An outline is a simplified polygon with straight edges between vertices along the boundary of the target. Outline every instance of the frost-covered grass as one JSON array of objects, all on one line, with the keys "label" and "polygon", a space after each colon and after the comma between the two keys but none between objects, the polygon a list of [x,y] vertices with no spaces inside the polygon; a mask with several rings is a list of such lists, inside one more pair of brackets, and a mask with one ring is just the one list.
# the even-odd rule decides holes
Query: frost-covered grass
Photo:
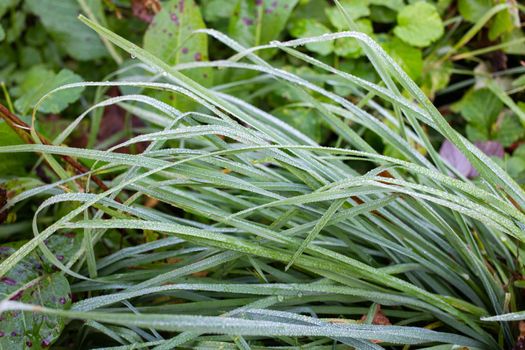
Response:
[{"label": "frost-covered grass", "polygon": [[[498,165],[450,127],[423,93],[376,43],[360,32],[346,32],[246,49],[218,32],[203,29],[198,35],[209,35],[239,53],[229,60],[197,63],[171,67],[117,35],[83,18],[85,22],[107,40],[141,61],[134,67],[144,72],[132,80],[74,84],[60,88],[95,87],[101,91],[111,86],[131,87],[135,92],[97,102],[86,112],[117,103],[147,123],[142,134],[108,150],[80,149],[60,145],[88,113],[83,114],[50,145],[38,144],[0,147],[0,153],[37,152],[62,176],[61,181],[19,193],[8,202],[11,207],[32,196],[47,195],[35,214],[33,230],[36,236],[0,264],[2,276],[32,251],[39,249],[69,278],[73,292],[80,297],[70,310],[38,308],[39,312],[87,321],[87,337],[100,332],[106,335],[90,342],[114,349],[231,348],[328,349],[337,348],[378,349],[407,344],[451,344],[488,349],[509,346],[515,338],[508,323],[483,322],[481,318],[518,310],[519,301],[512,277],[521,273],[524,254],[518,249],[523,238],[525,193]],[[323,147],[270,114],[228,94],[228,86],[203,87],[185,76],[183,71],[205,66],[259,72],[262,79],[285,81],[291,92],[304,96],[302,105],[316,109],[340,141],[340,147]],[[360,41],[383,82],[378,85],[340,71],[298,51],[305,44],[350,36]],[[264,49],[278,49],[339,78],[338,83],[353,89],[356,101],[346,100],[323,87],[331,81],[315,82],[269,65],[256,54]],[[429,140],[429,129],[449,140],[464,154],[481,175],[474,182],[461,177],[440,157]],[[81,247],[66,264],[61,263],[42,242],[63,230],[84,233]],[[189,97],[196,102],[195,112],[183,112],[146,94],[153,89]],[[92,166],[83,189],[57,160],[65,154]],[[398,159],[381,155],[359,135],[365,130],[376,134],[399,155]],[[63,203],[72,203],[70,210],[47,225],[39,224],[39,218]],[[150,144],[142,154],[115,153],[116,148],[146,141]],[[380,307],[392,325],[371,324]],[[88,177],[95,175],[105,179],[108,189],[101,192]],[[107,236],[123,234],[124,248],[120,249]],[[1,304],[5,309],[26,307],[13,302]],[[110,252],[103,255],[97,247],[108,245]]]}]

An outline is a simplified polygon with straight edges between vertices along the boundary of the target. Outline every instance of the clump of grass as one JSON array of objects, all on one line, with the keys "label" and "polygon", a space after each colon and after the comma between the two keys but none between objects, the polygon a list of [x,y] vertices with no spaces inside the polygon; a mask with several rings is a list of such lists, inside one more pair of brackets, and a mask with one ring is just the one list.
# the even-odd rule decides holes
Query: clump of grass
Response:
[{"label": "clump of grass", "polygon": [[[50,145],[43,145],[32,127],[35,144],[1,147],[0,152],[39,152],[61,178],[56,183],[27,190],[10,199],[9,207],[37,194],[47,196],[36,211],[33,224],[34,237],[0,264],[0,274],[4,274],[37,248],[72,281],[72,291],[81,297],[69,311],[37,307],[30,310],[86,321],[85,334],[102,333],[107,337],[100,341],[91,338],[86,344],[114,349],[169,349],[180,347],[258,349],[307,347],[313,349],[347,348],[374,349],[412,344],[448,344],[488,349],[512,345],[514,338],[510,324],[484,322],[480,318],[517,310],[520,301],[512,282],[515,274],[521,274],[525,193],[500,167],[449,126],[419,88],[375,42],[360,32],[344,32],[247,49],[218,32],[203,29],[198,35],[210,35],[238,53],[229,60],[169,66],[147,52],[83,17],[83,21],[107,40],[141,61],[142,75],[131,80],[73,84],[59,88],[120,86],[133,88],[137,92],[96,102]],[[203,87],[185,76],[182,71],[206,66],[259,72],[261,81],[277,80],[304,98],[300,106],[315,109],[341,142],[339,147],[323,147],[267,112],[228,94],[228,86]],[[74,148],[60,145],[90,111],[112,104],[118,104],[148,123],[141,134],[107,150]],[[378,85],[339,70],[297,50],[303,44],[352,37],[360,42],[383,82]],[[439,156],[429,139],[428,129],[444,137],[461,150],[481,175],[473,182],[460,176]],[[269,65],[255,53],[265,49],[279,49],[326,73],[325,81],[314,81]],[[58,260],[43,243],[47,238],[66,229],[84,233],[82,245],[66,264]],[[66,154],[91,165],[84,188],[79,186],[55,158]],[[193,99],[198,106],[193,112],[183,112],[147,94],[154,89]],[[382,155],[361,137],[363,129],[377,135],[399,155],[398,159]],[[354,92],[357,103],[338,96],[327,88],[335,78]],[[38,225],[41,217],[52,215],[52,208],[68,203],[70,210],[49,225]],[[113,150],[145,141],[150,144],[142,154],[120,154]],[[108,189],[99,193],[88,177],[95,175],[105,179]],[[108,237],[120,231],[126,246],[119,249]],[[373,323],[379,307],[392,325]],[[4,301],[3,309],[28,309],[26,305]],[[97,247],[106,244],[111,253],[101,254]],[[253,83],[251,79],[235,83],[235,87]],[[147,234],[156,234],[156,240],[144,240]],[[147,198],[155,200],[155,205],[144,205]]]}]

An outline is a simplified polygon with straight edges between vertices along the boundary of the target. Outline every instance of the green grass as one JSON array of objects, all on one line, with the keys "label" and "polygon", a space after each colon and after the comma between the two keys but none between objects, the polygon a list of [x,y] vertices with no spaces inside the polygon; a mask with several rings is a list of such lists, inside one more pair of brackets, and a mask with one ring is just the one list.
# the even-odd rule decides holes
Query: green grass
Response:
[{"label": "green grass", "polygon": [[[379,46],[363,33],[345,32],[246,49],[218,32],[202,29],[198,35],[210,35],[238,53],[232,59],[170,67],[152,55],[86,18],[81,19],[112,45],[119,47],[147,67],[141,80],[73,84],[59,88],[96,87],[100,92],[111,86],[133,87],[139,92],[95,103],[87,112],[115,102],[148,123],[142,134],[108,150],[74,148],[60,145],[88,113],[83,114],[50,145],[41,144],[33,127],[34,144],[0,147],[0,153],[39,152],[61,178],[51,185],[43,185],[19,193],[7,202],[12,207],[34,196],[45,196],[35,213],[32,228],[35,236],[0,264],[2,276],[37,248],[70,279],[72,291],[81,299],[68,310],[26,306],[10,300],[1,304],[3,309],[23,309],[87,321],[84,328],[73,322],[65,329],[86,335],[84,346],[120,349],[224,348],[247,349],[277,348],[344,349],[345,344],[358,349],[378,349],[410,344],[434,345],[445,344],[487,349],[510,347],[516,337],[510,324],[489,322],[481,318],[520,310],[519,289],[513,286],[515,275],[522,272],[525,192],[497,165],[450,126],[417,86]],[[206,66],[259,72],[261,77],[281,80],[293,92],[304,97],[301,105],[316,109],[341,143],[341,147],[323,147],[271,115],[228,94],[228,86],[203,87],[185,76],[184,70]],[[345,73],[297,50],[305,44],[350,36],[359,40],[384,83],[378,85]],[[329,92],[322,84],[273,67],[256,55],[261,50],[276,48],[324,71],[339,76],[361,102],[355,103]],[[429,128],[457,146],[481,174],[476,182],[457,177],[433,147],[428,135]],[[43,242],[60,231],[83,232],[82,244],[67,262],[60,261]],[[200,106],[193,112],[183,112],[146,94],[153,89],[190,97]],[[74,157],[93,167],[87,182],[72,182],[70,173],[58,160],[59,154]],[[360,135],[360,127],[376,134],[399,153],[399,159],[378,154]],[[146,141],[151,142],[143,154],[124,154],[113,152],[119,147]],[[393,326],[370,325],[378,304]],[[105,179],[110,190],[100,192],[89,178],[95,174]],[[68,208],[65,214],[55,218],[53,207]],[[146,197],[159,201],[154,207],[144,205]],[[145,235],[158,233],[158,240],[145,242]],[[113,238],[122,233],[124,249]],[[51,215],[54,219],[50,225],[39,224]],[[356,322],[364,315],[369,315],[364,322]],[[249,79],[235,85],[251,84]]]}]

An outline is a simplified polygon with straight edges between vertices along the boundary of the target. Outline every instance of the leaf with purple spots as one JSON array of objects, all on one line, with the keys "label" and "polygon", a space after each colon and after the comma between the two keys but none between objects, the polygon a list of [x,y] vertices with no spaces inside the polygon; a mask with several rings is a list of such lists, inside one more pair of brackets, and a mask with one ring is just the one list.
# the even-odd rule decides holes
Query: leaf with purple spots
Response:
[{"label": "leaf with purple spots", "polygon": [[83,234],[79,233],[72,232],[63,233],[55,234],[48,239],[45,243],[46,245],[56,257],[60,261],[63,263],[67,263],[74,254],[80,249],[83,237]]},{"label": "leaf with purple spots", "polygon": [[[229,34],[235,39],[245,46],[250,47],[269,43],[270,41],[278,39],[280,34],[284,28],[293,9],[299,0],[239,0],[234,10],[229,23]],[[275,51],[269,51],[267,50],[260,53],[261,56],[267,58]]]},{"label": "leaf with purple spots", "polygon": [[[0,323],[0,349],[24,349],[31,348],[40,349],[49,347],[60,335],[65,324],[65,320],[61,316],[46,315],[38,313],[16,311],[2,312]],[[60,272],[55,274],[43,276],[28,285],[17,293],[16,299],[24,303],[45,306],[50,308],[63,309],[69,308],[71,304],[71,297],[69,284],[66,278]]]},{"label": "leaf with purple spots", "polygon": [[[163,3],[162,10],[156,15],[144,36],[144,48],[168,64],[173,66],[183,63],[208,61],[208,39],[205,34],[191,35],[195,30],[204,29],[205,25],[199,8],[193,0],[173,0]],[[196,103],[183,95],[163,92],[155,92],[154,97],[172,105],[184,111],[194,110]],[[208,67],[183,70],[182,73],[197,82],[205,86],[211,86],[213,82],[213,70]]]},{"label": "leaf with purple spots", "polygon": [[[10,298],[13,297],[18,290],[28,283],[38,278],[43,271],[41,262],[36,255],[30,255],[21,261],[21,262],[17,264],[4,276],[0,280],[0,299]],[[13,247],[1,246],[0,249],[0,263],[16,251]]]},{"label": "leaf with purple spots", "polygon": [[[144,48],[158,57],[170,65],[174,65],[196,61],[208,61],[208,44],[206,35],[191,35],[195,30],[204,29],[205,25],[199,8],[193,0],[172,0],[167,2],[163,3],[162,10],[156,15],[144,36]],[[211,69],[207,68],[182,71],[188,76],[199,83],[207,86],[212,83]]]}]

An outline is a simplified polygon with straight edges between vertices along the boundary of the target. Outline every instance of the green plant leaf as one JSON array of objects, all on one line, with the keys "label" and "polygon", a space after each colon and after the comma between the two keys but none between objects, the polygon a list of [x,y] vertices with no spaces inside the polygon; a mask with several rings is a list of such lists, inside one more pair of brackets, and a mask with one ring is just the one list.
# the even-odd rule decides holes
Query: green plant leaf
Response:
[{"label": "green plant leaf", "polygon": [[[341,4],[346,12],[350,17],[353,20],[370,15],[370,11],[368,5],[368,0],[342,0]],[[333,7],[326,8],[325,12],[330,21],[333,26],[339,30],[344,29],[348,27],[346,20],[340,10],[335,6]]]},{"label": "green plant leaf", "polygon": [[[342,38],[336,40],[334,44],[334,50],[336,55],[347,58],[357,58],[364,55],[363,51],[360,44],[356,39],[352,38]],[[369,35],[373,35],[373,31],[372,22],[368,19],[362,19],[355,21],[355,23],[358,31],[362,32]]]},{"label": "green plant leaf", "polygon": [[494,138],[501,143],[504,147],[508,147],[521,138],[525,136],[525,131],[522,126],[518,118],[514,115],[510,115],[506,114],[501,121],[496,122],[496,129],[494,133]]},{"label": "green plant leaf", "polygon": [[[69,283],[62,273],[47,274],[51,267],[46,267],[36,253],[32,253],[24,258],[0,279],[0,298],[23,302],[24,303],[60,309],[67,309],[71,304],[71,295]],[[8,311],[3,313],[0,319],[0,349],[25,349],[33,348],[37,349],[49,347],[59,336],[65,324],[64,319],[58,316],[44,316],[40,314],[31,312],[18,312]],[[68,257],[75,253],[80,246],[81,237],[68,233],[52,235],[45,243],[55,254],[62,254]],[[0,249],[0,261],[3,261],[16,252],[15,248],[3,245]],[[13,246],[18,246],[21,242],[14,242]]]},{"label": "green plant leaf", "polygon": [[7,13],[8,10],[18,5],[20,1],[21,0],[0,0],[0,18],[2,18],[5,13]]},{"label": "green plant leaf", "polygon": [[[57,75],[52,71],[47,69],[42,66],[36,66],[29,70],[24,77],[20,87],[21,95],[15,102],[15,107],[23,114],[25,114],[38,103],[39,99],[52,90],[66,84],[81,82],[82,78],[67,69],[62,69]],[[81,87],[58,91],[49,97],[39,106],[38,110],[44,113],[59,113],[63,110],[70,104],[77,101],[84,89]]]},{"label": "green plant leaf", "polygon": [[[162,9],[154,18],[144,36],[144,48],[172,66],[176,64],[208,60],[208,43],[207,36],[203,35],[192,35],[193,31],[200,29],[204,29],[205,25],[199,8],[193,0],[171,0],[163,5]],[[210,85],[213,80],[211,68],[200,68],[183,71],[185,74],[194,80],[204,85]]]},{"label": "green plant leaf", "polygon": [[171,0],[163,5],[162,10],[157,14],[148,28],[144,36],[144,48],[170,65],[175,65],[179,63],[207,60],[208,56],[207,40],[206,36],[202,35],[191,36],[192,32],[196,30],[206,28],[198,7],[193,0],[177,1],[179,0]]},{"label": "green plant leaf", "polygon": [[521,29],[515,29],[509,33],[504,33],[501,38],[503,42],[507,43],[513,41],[516,43],[510,45],[504,46],[503,50],[506,54],[521,55],[525,55],[525,42],[516,42],[515,41],[525,39],[525,35]]},{"label": "green plant leaf", "polygon": [[[10,154],[0,154],[0,173],[2,177],[10,175],[24,175],[26,172],[26,167],[31,164],[34,158],[31,154],[18,155]],[[13,130],[4,121],[0,121],[0,146],[23,144],[23,142]]]},{"label": "green plant leaf", "polygon": [[321,117],[316,110],[308,108],[295,108],[283,107],[273,111],[272,113],[288,124],[296,128],[320,144],[327,135],[327,134],[323,121]]},{"label": "green plant leaf", "polygon": [[467,129],[467,133],[472,140],[484,140],[488,139],[491,132],[493,123],[495,123],[497,118],[503,107],[503,105],[499,98],[487,88],[483,88],[478,90],[471,90],[464,95],[462,99],[451,106],[451,109],[455,112],[459,112],[465,119],[468,123]]},{"label": "green plant leaf", "polygon": [[16,11],[11,17],[11,22],[10,26],[6,29],[6,40],[8,43],[12,43],[18,40],[25,28],[26,24],[26,13],[22,11]]},{"label": "green plant leaf", "polygon": [[[330,29],[321,23],[312,19],[302,18],[293,21],[290,28],[290,34],[294,37],[299,38],[322,35],[323,34],[330,33]],[[309,43],[305,45],[308,50],[319,54],[325,56],[333,52],[334,48],[334,44],[333,41],[323,41],[325,42]]]},{"label": "green plant leaf", "polygon": [[444,25],[435,7],[429,3],[423,2],[417,2],[403,8],[398,14],[397,20],[398,24],[394,29],[394,34],[407,43],[417,47],[424,47],[429,45],[441,37],[444,32]]},{"label": "green plant leaf", "polygon": [[480,19],[481,19],[486,12],[490,10],[493,5],[493,0],[458,0],[458,8],[459,12],[463,18],[472,23],[476,23]]},{"label": "green plant leaf", "polygon": [[3,41],[5,37],[5,32],[1,24],[0,25],[0,41]]},{"label": "green plant leaf", "polygon": [[372,5],[383,6],[391,9],[397,11],[401,10],[405,5],[403,0],[391,0],[387,1],[381,0],[368,0],[369,4]]},{"label": "green plant leaf", "polygon": [[236,5],[235,1],[225,0],[212,0],[203,2],[201,6],[204,17],[207,22],[214,22],[221,19],[229,19],[233,12]]},{"label": "green plant leaf", "polygon": [[250,47],[258,45],[265,44],[277,39],[284,28],[292,11],[299,0],[239,0],[234,11],[229,24],[229,34],[235,39],[245,46]]},{"label": "green plant leaf", "polygon": [[414,81],[420,78],[423,70],[423,59],[421,50],[408,45],[397,37],[389,38],[383,41],[382,46],[385,50],[403,69]]},{"label": "green plant leaf", "polygon": [[65,264],[69,261],[72,256],[80,249],[82,243],[82,239],[83,235],[73,232],[69,232],[67,233],[58,233],[54,235],[45,243],[47,247],[57,258],[57,259]]},{"label": "green plant leaf", "polygon": [[[511,14],[512,8],[511,8],[498,12],[490,24],[488,34],[489,40],[493,41],[499,37],[503,34],[512,32],[516,28],[512,13]],[[519,25],[516,27],[519,29]],[[519,19],[517,23],[519,24]]]},{"label": "green plant leaf", "polygon": [[448,85],[452,72],[453,64],[449,61],[442,62],[439,60],[426,59],[424,62],[423,74],[421,88],[429,98],[433,99],[437,91],[438,91],[444,88]]},{"label": "green plant leaf", "polygon": [[370,8],[370,18],[373,22],[382,23],[393,23],[396,21],[397,13],[396,11],[386,6],[376,5],[371,5]]},{"label": "green plant leaf", "polygon": [[[31,254],[17,264],[5,275],[0,279],[0,298],[3,299],[10,297],[18,290],[39,277],[42,270],[41,262],[35,254]],[[2,246],[0,249],[0,261],[4,261],[8,257],[16,252],[16,249],[6,246]],[[15,299],[19,299],[18,295]],[[1,327],[0,331],[4,329]]]},{"label": "green plant leaf", "polygon": [[[47,348],[57,339],[65,325],[65,320],[63,317],[54,315],[45,315],[37,313],[24,311],[7,311],[2,314],[2,319],[0,322],[0,329],[3,335],[0,339],[0,348],[5,349],[14,349]],[[71,303],[70,288],[67,279],[60,273],[56,273],[38,278],[34,284],[31,284],[16,294],[12,299],[19,300],[24,303],[54,308],[62,310],[69,308]]]},{"label": "green plant leaf", "polygon": [[59,1],[51,0],[27,0],[26,4],[29,10],[40,18],[44,26],[59,46],[72,57],[78,60],[91,60],[100,58],[107,55],[106,49],[97,35],[88,28],[78,21],[77,17],[80,12],[80,8],[76,0],[63,0]]}]

